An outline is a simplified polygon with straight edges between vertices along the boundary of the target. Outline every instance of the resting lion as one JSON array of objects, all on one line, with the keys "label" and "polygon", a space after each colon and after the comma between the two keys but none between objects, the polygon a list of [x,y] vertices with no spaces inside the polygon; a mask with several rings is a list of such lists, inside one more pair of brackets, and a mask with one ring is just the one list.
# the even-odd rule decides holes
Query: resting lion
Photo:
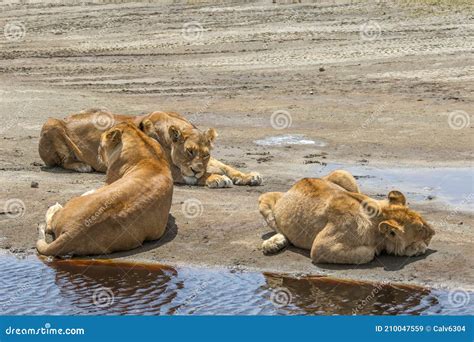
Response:
[{"label": "resting lion", "polygon": [[155,130],[154,138],[160,143],[171,161],[172,174],[175,184],[206,185],[212,188],[230,187],[234,184],[239,185],[261,185],[262,177],[256,172],[245,174],[211,157],[210,152],[214,141],[217,136],[215,129],[209,129],[204,132],[200,131],[180,114],[171,112],[155,112],[145,115],[136,116],[120,115],[97,109],[92,109],[81,113],[73,115],[61,120],[51,118],[43,125],[39,143],[39,152],[40,156],[47,166],[60,166],[66,169],[82,172],[89,172],[94,171],[105,172],[106,166],[98,160],[97,152],[101,134],[116,123],[129,121],[140,127],[147,120],[151,121]]},{"label": "resting lion", "polygon": [[413,256],[425,253],[434,231],[421,215],[407,207],[404,195],[398,191],[391,191],[386,200],[375,200],[359,192],[355,179],[348,172],[338,170],[321,179],[306,178],[299,181],[287,192],[271,192],[261,195],[259,199],[259,209],[268,225],[278,233],[262,243],[262,247],[265,254],[278,252],[290,243],[297,247],[311,251],[311,257],[314,263],[330,263],[359,264],[369,262],[382,251],[399,256]]},{"label": "resting lion", "polygon": [[[112,252],[128,250],[138,247],[145,241],[158,239],[164,234],[171,205],[173,190],[173,181],[166,155],[159,144],[130,123],[120,123],[101,135],[99,152],[100,158],[107,167],[107,185],[72,199],[63,207],[58,203],[48,209],[46,215],[46,231],[44,225],[40,226],[37,249],[40,254],[52,256],[108,254]],[[55,240],[48,244],[45,239],[45,233],[54,234]]]}]

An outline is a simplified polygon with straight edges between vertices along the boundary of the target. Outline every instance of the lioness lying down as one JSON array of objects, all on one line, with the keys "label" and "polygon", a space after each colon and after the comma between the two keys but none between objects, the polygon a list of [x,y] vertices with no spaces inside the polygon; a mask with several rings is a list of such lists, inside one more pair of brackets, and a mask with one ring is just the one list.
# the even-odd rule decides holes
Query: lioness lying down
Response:
[{"label": "lioness lying down", "polygon": [[204,132],[199,131],[193,124],[177,113],[155,112],[145,115],[137,116],[119,115],[97,109],[92,109],[79,114],[72,115],[63,120],[49,118],[43,126],[39,143],[39,152],[40,156],[47,166],[60,166],[66,169],[82,172],[90,172],[94,170],[105,173],[106,167],[98,158],[97,152],[101,134],[113,125],[120,122],[130,122],[138,126],[143,126],[144,122],[150,121],[155,132],[152,136],[161,144],[171,163],[172,174],[175,183],[194,185],[206,185],[212,188],[230,187],[234,184],[239,185],[261,185],[262,177],[256,172],[245,174],[211,157],[210,152],[217,134],[215,130],[211,128]]},{"label": "lioness lying down", "polygon": [[309,250],[314,263],[333,263],[356,264],[369,262],[382,251],[399,256],[413,256],[425,253],[434,231],[420,215],[407,207],[404,195],[398,191],[391,191],[386,200],[375,200],[359,192],[355,179],[347,171],[335,171],[321,179],[306,178],[299,181],[287,192],[271,192],[261,195],[259,199],[259,209],[268,225],[278,233],[262,243],[262,247],[265,254],[278,252],[290,243],[297,247]]},{"label": "lioness lying down", "polygon": [[[173,182],[168,161],[159,143],[145,134],[131,123],[120,123],[102,134],[98,153],[103,164],[107,166],[107,185],[72,199],[63,207],[59,203],[48,209],[46,215],[46,228],[40,227],[37,249],[40,254],[56,256],[67,255],[83,255],[106,254],[116,251],[130,250],[139,246],[145,241],[158,239],[164,234],[171,205],[173,189]],[[54,233],[55,239],[50,245],[45,241],[45,233]]]}]

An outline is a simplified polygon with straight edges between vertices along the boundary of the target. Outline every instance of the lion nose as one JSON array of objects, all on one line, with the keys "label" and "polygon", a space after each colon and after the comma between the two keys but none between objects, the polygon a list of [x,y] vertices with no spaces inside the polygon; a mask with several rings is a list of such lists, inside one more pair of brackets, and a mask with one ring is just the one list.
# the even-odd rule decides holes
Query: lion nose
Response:
[{"label": "lion nose", "polygon": [[193,167],[191,167],[191,170],[196,174],[200,172],[201,171],[197,170]]}]

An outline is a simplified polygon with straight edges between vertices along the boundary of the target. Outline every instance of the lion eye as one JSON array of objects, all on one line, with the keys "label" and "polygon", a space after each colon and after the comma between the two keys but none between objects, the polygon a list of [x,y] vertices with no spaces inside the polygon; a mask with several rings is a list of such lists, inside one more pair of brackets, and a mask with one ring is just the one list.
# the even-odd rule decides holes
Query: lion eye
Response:
[{"label": "lion eye", "polygon": [[207,159],[211,156],[209,154],[205,154],[204,156],[203,154],[203,159]]}]

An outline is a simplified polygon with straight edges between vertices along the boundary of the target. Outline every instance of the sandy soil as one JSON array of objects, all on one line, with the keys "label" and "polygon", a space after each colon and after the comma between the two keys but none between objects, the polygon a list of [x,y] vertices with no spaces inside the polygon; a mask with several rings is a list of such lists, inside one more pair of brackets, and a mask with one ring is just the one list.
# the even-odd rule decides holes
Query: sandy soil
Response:
[{"label": "sandy soil", "polygon": [[[46,209],[57,201],[61,203],[103,183],[102,174],[82,174],[43,169],[37,150],[39,130],[47,117],[59,117],[88,107],[105,107],[116,112],[139,114],[155,110],[173,110],[181,112],[202,128],[217,127],[219,136],[214,155],[244,170],[260,172],[266,178],[263,186],[216,190],[184,186],[176,186],[169,231],[163,240],[117,256],[173,264],[216,265],[281,272],[327,274],[338,277],[422,284],[431,286],[472,288],[474,277],[472,269],[474,232],[474,215],[430,201],[411,201],[411,205],[422,212],[437,229],[429,254],[419,258],[379,257],[369,265],[357,266],[312,265],[306,252],[291,248],[276,256],[264,256],[260,249],[262,238],[270,235],[257,210],[257,198],[262,192],[288,189],[294,181],[312,172],[314,164],[305,164],[307,154],[327,153],[311,159],[319,162],[400,166],[472,166],[473,156],[472,111],[474,83],[474,37],[472,9],[464,5],[427,7],[417,2],[409,4],[331,1],[314,4],[274,4],[264,1],[244,5],[199,3],[194,5],[153,3],[90,4],[69,6],[49,5],[1,5],[0,24],[8,28],[0,39],[0,97],[1,101],[0,152],[0,212],[7,200],[20,199],[26,208],[22,216],[13,218],[4,211],[0,215],[0,247],[19,254],[34,253],[37,224],[43,220]],[[282,134],[304,134],[305,138],[324,141],[327,145],[260,146],[254,140]],[[283,129],[271,122],[274,111],[284,111]],[[196,217],[185,212],[190,200],[198,204]],[[465,187],[473,189],[473,178],[468,176]],[[365,189],[371,195],[385,191]],[[39,182],[38,188],[31,188],[31,181]]]}]

